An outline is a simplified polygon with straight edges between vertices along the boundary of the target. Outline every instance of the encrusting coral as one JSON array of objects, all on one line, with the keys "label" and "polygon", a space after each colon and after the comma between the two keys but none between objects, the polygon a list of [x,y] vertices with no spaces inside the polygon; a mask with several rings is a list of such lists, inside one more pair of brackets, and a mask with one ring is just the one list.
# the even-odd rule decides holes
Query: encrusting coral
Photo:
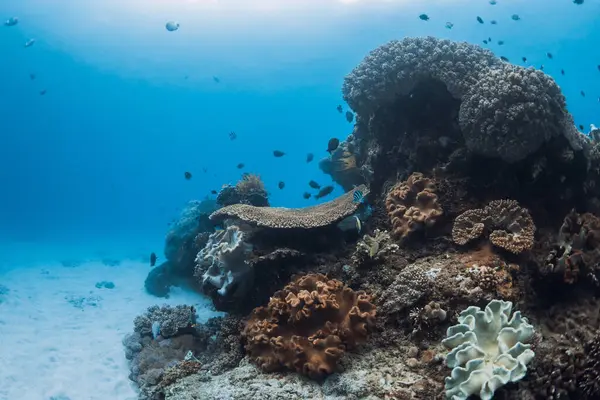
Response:
[{"label": "encrusting coral", "polygon": [[235,218],[247,223],[261,227],[286,229],[297,228],[308,229],[326,226],[338,221],[352,214],[357,210],[361,203],[354,201],[354,194],[359,190],[365,197],[369,192],[366,186],[362,185],[349,192],[331,201],[310,207],[302,208],[267,207],[258,207],[241,204],[236,204],[222,208],[214,212],[210,217],[211,220],[218,220],[228,218]]},{"label": "encrusting coral", "polygon": [[482,209],[474,209],[466,211],[455,219],[452,231],[452,238],[455,243],[463,245],[481,236],[485,230],[489,231],[489,239],[492,244],[516,254],[521,253],[532,248],[534,240],[535,225],[527,209],[523,208],[514,200],[494,200]]},{"label": "encrusting coral", "polygon": [[329,279],[323,274],[311,274],[298,277],[272,296],[267,306],[256,308],[252,313],[243,333],[246,343],[245,347],[251,358],[265,371],[272,371],[287,369],[301,373],[315,379],[320,379],[333,372],[338,361],[345,351],[366,340],[370,329],[374,326],[376,311],[370,297],[365,292],[355,292],[339,281]]},{"label": "encrusting coral", "polygon": [[387,195],[385,202],[386,209],[392,223],[394,236],[401,239],[405,239],[414,232],[432,226],[443,213],[441,206],[435,193],[435,183],[430,179],[424,177],[422,173],[415,172],[404,182],[398,184],[391,188]]},{"label": "encrusting coral", "polygon": [[528,364],[535,356],[528,343],[532,339],[534,332],[533,326],[517,311],[511,317],[512,303],[499,300],[492,300],[483,311],[478,307],[472,306],[463,311],[458,318],[459,324],[448,328],[446,337],[441,343],[451,350],[446,359],[446,363],[452,370],[451,376],[446,378],[446,397],[455,400],[465,400],[473,394],[478,394],[482,400],[490,400],[498,388],[510,382],[518,381],[525,376]]}]

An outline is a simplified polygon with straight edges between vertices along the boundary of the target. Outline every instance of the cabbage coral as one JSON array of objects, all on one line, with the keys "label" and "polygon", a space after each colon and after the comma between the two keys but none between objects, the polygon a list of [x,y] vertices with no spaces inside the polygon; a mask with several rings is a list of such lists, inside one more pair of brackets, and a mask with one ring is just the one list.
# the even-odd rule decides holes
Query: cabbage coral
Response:
[{"label": "cabbage coral", "polygon": [[453,400],[466,400],[470,395],[478,394],[482,400],[492,399],[495,390],[509,382],[514,382],[523,378],[527,370],[526,365],[534,358],[534,353],[526,342],[530,341],[534,333],[533,326],[517,311],[511,317],[512,303],[499,300],[492,300],[483,311],[478,307],[472,306],[463,311],[458,318],[459,324],[449,327],[447,331],[447,337],[441,343],[451,350],[446,359],[447,365],[452,369],[451,376],[445,379],[446,397]]}]

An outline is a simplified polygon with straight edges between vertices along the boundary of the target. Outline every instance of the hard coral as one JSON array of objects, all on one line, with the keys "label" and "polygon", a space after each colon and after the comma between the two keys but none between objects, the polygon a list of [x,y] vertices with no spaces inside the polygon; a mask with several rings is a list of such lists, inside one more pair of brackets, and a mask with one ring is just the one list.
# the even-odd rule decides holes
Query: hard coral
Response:
[{"label": "hard coral", "polygon": [[217,197],[217,203],[222,206],[227,206],[235,204],[248,204],[259,207],[264,207],[269,206],[268,195],[261,177],[255,174],[245,173],[240,181],[237,182],[235,186],[227,185],[223,186]]},{"label": "hard coral", "polygon": [[247,223],[262,227],[286,229],[298,228],[307,229],[326,226],[338,221],[352,214],[356,211],[360,203],[353,200],[354,192],[361,191],[365,197],[369,192],[366,186],[362,185],[355,189],[331,201],[310,207],[296,209],[280,207],[256,207],[248,205],[238,204],[225,207],[216,211],[210,216],[211,220],[215,220],[229,218],[235,218]]},{"label": "hard coral", "polygon": [[256,308],[252,313],[242,334],[246,341],[246,349],[252,359],[265,371],[288,369],[301,373],[315,379],[323,378],[333,372],[336,364],[345,351],[366,340],[369,331],[374,325],[376,311],[370,297],[362,291],[356,292],[336,280],[331,280],[321,274],[309,274],[295,279],[271,297],[268,306]]},{"label": "hard coral", "polygon": [[402,182],[391,188],[386,197],[385,205],[393,227],[393,234],[401,239],[405,239],[413,232],[432,226],[443,213],[441,206],[438,202],[438,198],[434,191],[436,186],[431,179],[424,177],[422,173],[415,172],[404,182]]},{"label": "hard coral", "polygon": [[365,179],[361,171],[357,165],[356,155],[354,152],[354,147],[346,141],[339,144],[339,147],[329,156],[322,159],[319,163],[319,168],[325,173],[331,176],[333,180],[342,186],[347,191],[352,190],[353,187],[365,183]]},{"label": "hard coral", "polygon": [[535,225],[527,209],[523,208],[514,200],[494,200],[482,209],[469,210],[458,216],[455,220],[452,232],[453,241],[458,244],[463,245],[481,236],[486,230],[490,232],[489,237],[490,241],[496,246],[517,254],[532,248],[534,239]]}]

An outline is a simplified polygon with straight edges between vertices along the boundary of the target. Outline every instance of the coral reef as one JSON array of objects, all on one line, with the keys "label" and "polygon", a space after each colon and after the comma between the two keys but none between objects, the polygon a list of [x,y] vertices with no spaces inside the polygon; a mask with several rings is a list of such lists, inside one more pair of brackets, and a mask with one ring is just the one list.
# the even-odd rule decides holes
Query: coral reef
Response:
[{"label": "coral reef", "polygon": [[398,244],[393,243],[391,236],[384,230],[375,229],[373,236],[366,234],[358,241],[355,252],[352,256],[352,259],[355,264],[362,265],[380,262],[390,253],[395,253],[399,248]]},{"label": "coral reef", "polygon": [[353,144],[348,142],[342,142],[335,151],[327,157],[322,159],[319,163],[319,168],[325,173],[331,176],[333,180],[341,186],[346,191],[350,191],[355,187],[366,183],[365,175],[362,170],[358,168],[357,162],[357,158]]},{"label": "coral reef", "polygon": [[354,190],[328,202],[310,207],[296,209],[277,207],[254,207],[254,206],[238,204],[222,208],[214,212],[210,217],[213,220],[218,220],[226,218],[236,218],[246,223],[252,224],[260,227],[277,228],[281,229],[298,228],[306,229],[322,227],[329,225],[355,212],[361,204],[353,200],[354,191],[361,190],[364,196],[368,194],[368,190],[364,185],[358,187]]},{"label": "coral reef", "polygon": [[435,183],[430,179],[425,177],[420,173],[413,173],[406,181],[398,184],[391,188],[386,197],[385,204],[388,213],[393,227],[393,234],[398,238],[405,239],[414,232],[430,227],[436,222],[443,213],[436,194],[435,193]]},{"label": "coral reef", "polygon": [[235,204],[246,204],[258,207],[268,207],[269,205],[267,192],[261,177],[255,174],[245,173],[239,181],[234,186],[228,185],[224,185],[217,196],[217,203],[223,207]]},{"label": "coral reef", "polygon": [[535,225],[527,209],[522,208],[515,200],[494,200],[482,209],[471,209],[456,217],[452,231],[452,238],[455,243],[463,245],[481,236],[485,231],[489,231],[489,240],[496,246],[515,254],[530,250],[533,246],[534,241]]},{"label": "coral reef", "polygon": [[528,343],[532,339],[534,332],[533,326],[517,311],[511,317],[512,303],[493,299],[483,311],[478,307],[472,306],[463,311],[458,318],[459,324],[448,328],[446,339],[442,340],[442,344],[451,350],[446,359],[446,363],[452,370],[451,376],[446,379],[446,396],[455,400],[465,399],[474,394],[478,394],[482,400],[489,400],[498,388],[510,382],[518,381],[525,376],[528,364],[535,356]]},{"label": "coral reef", "polygon": [[243,332],[246,343],[246,349],[251,358],[265,371],[272,371],[287,369],[299,372],[315,379],[321,378],[334,372],[336,364],[345,351],[365,341],[370,330],[375,324],[375,307],[370,302],[370,297],[363,292],[355,292],[336,280],[331,280],[320,274],[310,274],[297,278],[273,295],[267,307],[260,307],[254,310]]}]

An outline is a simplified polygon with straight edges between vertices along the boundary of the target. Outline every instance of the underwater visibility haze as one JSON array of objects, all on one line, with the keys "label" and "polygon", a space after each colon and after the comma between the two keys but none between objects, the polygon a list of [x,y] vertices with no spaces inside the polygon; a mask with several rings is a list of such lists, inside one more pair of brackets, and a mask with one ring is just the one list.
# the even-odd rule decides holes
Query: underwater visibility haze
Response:
[{"label": "underwater visibility haze", "polygon": [[3,0],[0,4],[0,374],[0,400],[377,399],[600,399],[600,152],[600,108],[600,0],[287,0],[87,0]]}]

